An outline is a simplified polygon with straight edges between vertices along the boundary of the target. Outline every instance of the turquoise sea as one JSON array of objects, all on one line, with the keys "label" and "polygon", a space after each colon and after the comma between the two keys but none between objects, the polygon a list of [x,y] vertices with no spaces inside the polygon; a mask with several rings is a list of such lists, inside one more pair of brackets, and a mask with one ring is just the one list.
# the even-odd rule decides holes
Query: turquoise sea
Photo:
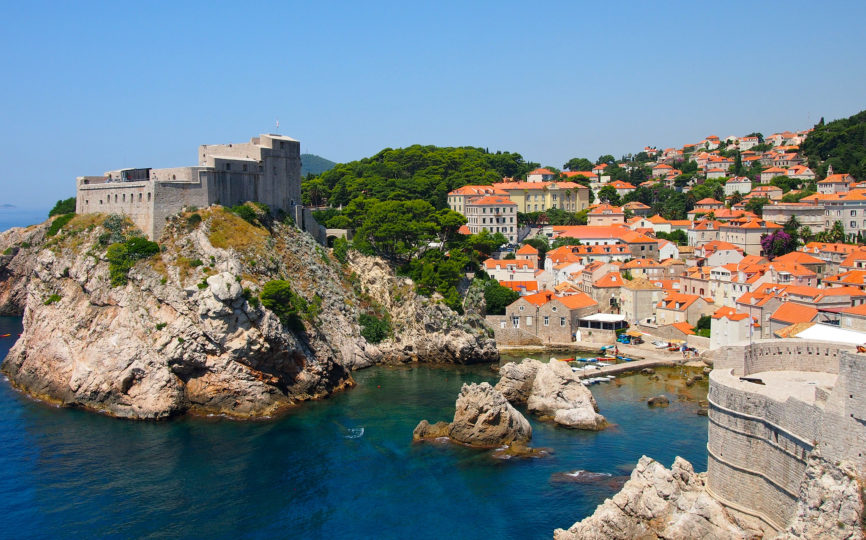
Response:
[{"label": "turquoise sea", "polygon": [[[677,454],[691,460],[698,470],[706,470],[706,418],[695,415],[697,404],[675,399],[682,386],[677,372],[666,372],[658,383],[637,375],[592,388],[603,414],[617,426],[599,433],[570,431],[529,418],[534,430],[532,446],[552,448],[553,454],[544,459],[509,461],[492,459],[489,452],[442,444],[412,444],[412,431],[419,420],[450,420],[461,383],[496,380],[490,366],[374,368],[355,373],[358,387],[327,400],[304,404],[278,420],[242,423],[218,418],[184,418],[162,423],[123,421],[80,410],[56,408],[33,401],[13,389],[5,379],[0,384],[0,513],[3,517],[2,537],[28,538],[550,538],[555,527],[568,527],[617,490],[615,476],[627,475],[643,453],[670,465]],[[20,318],[0,318],[0,344],[0,357],[4,357],[20,330]],[[581,470],[611,474],[598,483],[561,482],[561,474]],[[665,392],[673,402],[668,409],[648,409],[644,399]],[[692,387],[690,397],[704,399],[706,388]]]}]

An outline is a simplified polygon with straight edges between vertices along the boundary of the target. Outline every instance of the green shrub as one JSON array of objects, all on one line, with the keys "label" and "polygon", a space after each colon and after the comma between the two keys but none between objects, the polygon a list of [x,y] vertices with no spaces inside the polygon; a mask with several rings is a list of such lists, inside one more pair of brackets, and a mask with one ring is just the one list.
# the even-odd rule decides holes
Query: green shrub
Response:
[{"label": "green shrub", "polygon": [[6,256],[11,255],[14,253],[14,249],[12,247],[8,247],[3,251],[3,255]]},{"label": "green shrub", "polygon": [[159,245],[142,237],[133,237],[122,243],[115,243],[110,245],[106,253],[106,257],[109,263],[110,278],[112,286],[125,285],[128,280],[128,271],[132,268],[136,261],[150,257],[160,252]]},{"label": "green shrub", "polygon": [[361,334],[368,343],[376,344],[387,338],[391,331],[390,321],[387,316],[380,318],[363,313],[359,316],[359,322],[361,326]]},{"label": "green shrub", "polygon": [[74,213],[76,209],[76,197],[72,197],[64,200],[58,200],[54,207],[50,210],[48,216],[51,217],[58,215],[62,215],[67,214]]},{"label": "green shrub", "polygon": [[335,257],[339,261],[343,264],[346,264],[348,256],[348,247],[349,249],[348,241],[344,238],[340,237],[335,239],[333,243],[333,253]]},{"label": "green shrub", "polygon": [[502,286],[495,280],[491,279],[485,283],[484,294],[487,314],[494,315],[504,315],[506,307],[515,301],[520,297],[519,293],[509,288]]},{"label": "green shrub", "polygon": [[159,331],[163,329],[167,326],[167,323],[163,322],[156,324],[156,330]]},{"label": "green shrub", "polygon": [[257,216],[255,210],[251,207],[247,205],[241,204],[230,208],[230,211],[243,219],[249,223],[254,225],[258,225],[257,220]]},{"label": "green shrub", "polygon": [[308,307],[305,300],[293,292],[290,282],[283,280],[274,280],[265,284],[261,290],[260,297],[262,305],[274,312],[284,326],[297,331],[303,330],[303,326],[300,314],[306,312]]},{"label": "green shrub", "polygon": [[202,260],[198,259],[195,259],[190,262],[190,266],[195,268],[196,267],[202,266],[204,264]]},{"label": "green shrub", "polygon": [[47,231],[46,235],[50,237],[55,235],[67,224],[76,216],[73,212],[68,214],[64,214],[54,219]]},{"label": "green shrub", "polygon": [[252,307],[257,309],[260,304],[259,298],[252,293],[251,289],[247,287],[243,289],[243,296]]},{"label": "green shrub", "polygon": [[23,249],[27,249],[31,247],[31,245],[30,243],[25,241],[20,244],[19,247]]},{"label": "green shrub", "polygon": [[177,338],[178,343],[183,344],[185,342],[184,338],[180,337]]},{"label": "green shrub", "polygon": [[194,213],[187,217],[186,226],[188,230],[192,230],[196,228],[202,221],[201,215],[197,213]]},{"label": "green shrub", "polygon": [[52,294],[45,300],[44,305],[50,305],[54,303],[58,302],[61,300],[61,296],[57,294]]},{"label": "green shrub", "polygon": [[197,284],[198,289],[203,290],[209,287],[208,286],[207,280],[205,277],[202,281]]}]

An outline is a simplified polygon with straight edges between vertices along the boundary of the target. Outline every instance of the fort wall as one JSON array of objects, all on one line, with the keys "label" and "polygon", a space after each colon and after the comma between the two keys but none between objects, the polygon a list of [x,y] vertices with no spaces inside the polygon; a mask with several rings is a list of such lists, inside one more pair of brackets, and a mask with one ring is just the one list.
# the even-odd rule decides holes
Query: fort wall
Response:
[{"label": "fort wall", "polygon": [[720,349],[710,380],[709,396],[708,473],[707,490],[730,509],[758,517],[779,531],[794,515],[800,485],[804,478],[808,454],[817,447],[827,460],[848,460],[862,467],[866,438],[866,386],[866,358],[853,354],[850,347],[832,343],[795,340],[776,340]]}]

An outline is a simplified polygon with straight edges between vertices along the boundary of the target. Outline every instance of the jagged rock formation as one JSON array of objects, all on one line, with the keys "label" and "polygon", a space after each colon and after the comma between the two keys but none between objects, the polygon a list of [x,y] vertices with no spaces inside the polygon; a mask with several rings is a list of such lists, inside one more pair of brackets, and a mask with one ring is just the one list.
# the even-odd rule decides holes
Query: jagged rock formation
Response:
[{"label": "jagged rock formation", "polygon": [[498,361],[499,354],[492,336],[480,316],[460,316],[435,298],[429,299],[416,294],[411,279],[396,276],[383,260],[353,252],[350,258],[350,268],[358,276],[362,290],[383,307],[390,315],[393,328],[393,336],[375,346],[367,346],[366,353],[376,361],[387,363],[426,362],[469,363]]},{"label": "jagged rock formation", "polygon": [[578,429],[595,430],[603,429],[607,424],[603,416],[598,413],[598,407],[589,389],[584,386],[579,378],[565,362],[552,361],[548,363],[542,363],[535,360],[525,360],[520,363],[508,363],[500,369],[501,378],[495,388],[514,403],[526,403],[529,411],[567,427]]},{"label": "jagged rock formation", "polygon": [[520,362],[510,362],[500,367],[499,371],[500,379],[495,386],[495,389],[503,394],[509,402],[516,404],[525,404],[529,398],[537,372],[543,364],[540,361],[532,359],[525,359]]},{"label": "jagged rock formation", "polygon": [[[283,223],[255,226],[218,206],[177,216],[165,227],[158,254],[133,263],[126,285],[111,286],[106,244],[119,241],[105,229],[106,215],[75,216],[55,237],[46,237],[47,224],[0,233],[0,309],[12,314],[24,313],[24,332],[2,365],[12,384],[41,399],[69,406],[80,406],[127,418],[164,418],[189,411],[238,417],[268,416],[303,400],[323,397],[354,384],[348,370],[398,358],[421,361],[475,361],[499,356],[483,330],[462,331],[468,325],[444,306],[416,296],[410,281],[396,278],[384,270],[353,275],[310,237]],[[290,280],[294,294],[305,302],[299,328],[292,329],[257,301],[263,284],[276,279]],[[395,329],[393,338],[374,347],[361,336],[357,318],[373,301],[394,309],[393,318],[407,322]],[[384,265],[369,257],[367,266]],[[402,299],[394,298],[396,280]],[[479,342],[481,355],[470,350]]]},{"label": "jagged rock formation", "polygon": [[809,457],[805,475],[800,487],[796,514],[785,530],[777,538],[781,540],[791,540],[803,538],[819,538],[831,540],[852,540],[864,538],[864,492],[858,479],[858,471],[848,463],[831,464],[822,458],[819,451],[813,450]]},{"label": "jagged rock formation", "polygon": [[592,515],[564,530],[557,529],[553,535],[556,540],[599,539],[661,538],[669,540],[740,538],[745,539],[772,538],[779,540],[809,539],[852,540],[864,538],[864,493],[857,470],[848,463],[832,464],[823,459],[817,450],[810,454],[805,475],[800,487],[796,514],[783,532],[776,534],[763,523],[746,515],[729,511],[706,491],[706,473],[695,474],[691,465],[678,456],[670,470],[648,457],[643,456],[621,491],[598,507]]},{"label": "jagged rock formation", "polygon": [[726,511],[722,506],[708,495],[704,488],[706,474],[695,474],[692,465],[678,456],[670,470],[645,455],[639,462],[621,491],[598,507],[593,515],[573,525],[567,530],[557,529],[554,533],[555,540],[599,539],[650,539],[663,538],[669,540],[718,539],[731,539],[759,537],[760,531],[743,529]]},{"label": "jagged rock formation", "polygon": [[518,411],[497,391],[487,382],[479,384],[463,385],[456,402],[454,420],[449,424],[440,422],[431,426],[426,420],[422,420],[413,432],[413,440],[419,440],[447,436],[454,441],[474,447],[491,448],[514,444],[526,443],[531,439],[532,429],[525,417]]}]

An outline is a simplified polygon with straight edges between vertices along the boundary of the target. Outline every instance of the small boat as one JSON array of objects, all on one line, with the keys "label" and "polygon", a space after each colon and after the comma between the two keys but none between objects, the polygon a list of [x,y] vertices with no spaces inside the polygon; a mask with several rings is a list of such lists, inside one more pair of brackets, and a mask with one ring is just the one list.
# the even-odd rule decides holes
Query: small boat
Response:
[{"label": "small boat", "polygon": [[612,363],[608,362],[599,362],[595,365],[602,367],[614,365]]},{"label": "small boat", "polygon": [[575,361],[575,358],[566,358],[562,359],[559,359],[560,361],[569,362]]},{"label": "small boat", "polygon": [[0,338],[3,338],[11,336],[11,334],[7,333],[8,334],[4,334],[0,335]]}]

